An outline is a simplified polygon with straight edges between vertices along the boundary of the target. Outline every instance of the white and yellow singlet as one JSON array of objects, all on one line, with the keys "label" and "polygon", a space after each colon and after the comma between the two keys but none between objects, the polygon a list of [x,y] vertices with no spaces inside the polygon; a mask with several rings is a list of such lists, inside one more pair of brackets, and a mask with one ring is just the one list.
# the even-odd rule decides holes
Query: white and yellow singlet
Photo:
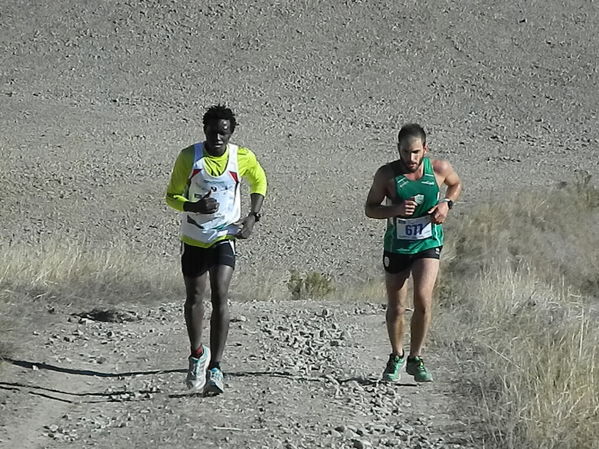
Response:
[{"label": "white and yellow singlet", "polygon": [[[265,196],[267,189],[266,175],[252,151],[229,143],[223,155],[213,156],[206,152],[203,142],[189,146],[181,151],[175,163],[166,194],[166,201],[169,206],[181,212],[180,238],[184,243],[194,246],[207,248],[222,240],[233,239],[238,230],[234,223],[238,221],[241,215],[240,200],[240,178],[246,179],[250,185],[250,193],[257,193]],[[204,214],[184,211],[183,206],[186,202],[196,202],[209,193],[219,204],[219,210],[213,214]]]}]

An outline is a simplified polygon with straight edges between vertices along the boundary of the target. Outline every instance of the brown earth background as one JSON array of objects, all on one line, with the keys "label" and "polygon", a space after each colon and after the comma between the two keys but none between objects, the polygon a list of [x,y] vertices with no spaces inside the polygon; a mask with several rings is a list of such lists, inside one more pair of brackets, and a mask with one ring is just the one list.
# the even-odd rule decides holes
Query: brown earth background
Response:
[{"label": "brown earth background", "polygon": [[256,151],[271,181],[268,199],[255,243],[240,249],[248,263],[275,270],[308,269],[348,275],[367,272],[378,264],[383,223],[365,218],[362,205],[376,167],[396,157],[394,141],[401,123],[420,121],[429,132],[433,157],[449,159],[465,181],[464,204],[507,189],[549,184],[571,177],[575,168],[597,173],[599,160],[595,155],[598,143],[597,110],[598,6],[590,1],[455,2],[451,1],[241,2],[196,3],[183,1],[60,3],[4,1],[1,8],[2,170],[2,240],[36,242],[59,236],[103,246],[126,240],[139,252],[177,257],[176,214],[164,205],[163,194],[177,151],[202,138],[201,118],[206,106],[224,101],[238,113],[240,126],[233,140]]}]

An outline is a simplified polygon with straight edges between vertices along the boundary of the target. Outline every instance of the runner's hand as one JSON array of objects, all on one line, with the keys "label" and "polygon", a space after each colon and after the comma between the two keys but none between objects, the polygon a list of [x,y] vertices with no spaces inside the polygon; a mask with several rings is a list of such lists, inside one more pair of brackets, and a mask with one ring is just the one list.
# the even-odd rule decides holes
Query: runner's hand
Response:
[{"label": "runner's hand", "polygon": [[186,204],[186,211],[199,213],[204,214],[212,214],[217,212],[219,208],[219,204],[217,200],[211,197],[212,191],[211,189],[207,194],[203,196],[200,200],[194,203],[190,202]]},{"label": "runner's hand", "polygon": [[412,197],[407,199],[396,205],[397,207],[397,216],[401,216],[405,217],[413,215],[414,212],[417,205],[416,201],[415,201],[414,197]]},{"label": "runner's hand", "polygon": [[245,239],[249,238],[253,230],[253,228],[256,222],[256,218],[252,213],[243,219],[235,223],[240,228],[236,236],[236,237],[241,239]]},{"label": "runner's hand", "polygon": [[445,220],[447,216],[449,209],[447,202],[441,202],[429,210],[428,213],[431,218],[431,222],[435,224],[442,224]]}]

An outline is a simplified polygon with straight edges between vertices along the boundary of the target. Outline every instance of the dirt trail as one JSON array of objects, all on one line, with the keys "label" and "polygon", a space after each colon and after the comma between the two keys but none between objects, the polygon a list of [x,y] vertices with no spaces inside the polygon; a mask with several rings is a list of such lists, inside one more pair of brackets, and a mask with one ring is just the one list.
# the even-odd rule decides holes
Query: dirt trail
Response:
[{"label": "dirt trail", "polygon": [[226,394],[211,399],[189,394],[183,384],[186,365],[186,338],[179,304],[169,304],[136,313],[140,320],[121,323],[100,322],[64,315],[48,330],[32,336],[32,348],[44,347],[42,353],[18,352],[3,368],[0,388],[3,399],[2,410],[13,418],[0,432],[0,447],[15,448],[97,447],[104,448],[128,448],[143,439],[145,447],[259,448],[370,447],[475,447],[468,426],[456,418],[449,368],[439,357],[430,358],[429,363],[437,379],[433,384],[417,385],[405,373],[401,382],[391,385],[378,382],[388,353],[382,305],[292,302],[269,303],[254,302],[233,304],[233,320],[224,367],[227,387]]}]

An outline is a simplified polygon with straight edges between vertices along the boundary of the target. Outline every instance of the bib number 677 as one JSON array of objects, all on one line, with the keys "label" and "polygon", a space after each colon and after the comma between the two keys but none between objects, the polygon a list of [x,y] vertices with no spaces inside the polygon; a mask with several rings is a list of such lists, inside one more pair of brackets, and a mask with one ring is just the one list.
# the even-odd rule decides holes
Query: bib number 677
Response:
[{"label": "bib number 677", "polygon": [[416,236],[422,233],[422,232],[424,228],[424,224],[414,224],[410,225],[408,224],[406,225],[405,226],[405,234],[408,236]]}]

